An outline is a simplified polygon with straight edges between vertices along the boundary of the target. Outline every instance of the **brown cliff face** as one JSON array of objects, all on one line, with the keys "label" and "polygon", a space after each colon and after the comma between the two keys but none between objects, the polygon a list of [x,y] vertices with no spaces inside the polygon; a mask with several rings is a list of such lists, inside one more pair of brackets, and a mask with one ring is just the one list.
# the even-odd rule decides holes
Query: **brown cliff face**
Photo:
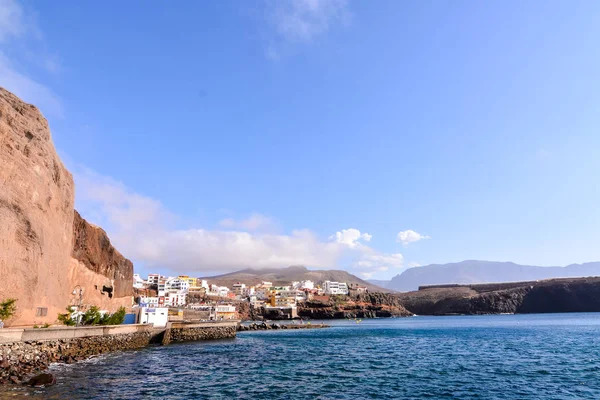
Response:
[{"label": "brown cliff face", "polygon": [[16,323],[32,320],[36,314],[52,314],[56,319],[56,313],[64,308],[56,305],[62,301],[66,302],[70,289],[67,285],[65,272],[70,260],[74,196],[74,185],[72,176],[64,167],[55,150],[46,120],[35,106],[25,103],[8,91],[0,88],[0,298],[14,297],[18,299],[18,312],[11,322]]},{"label": "brown cliff face", "polygon": [[110,279],[113,284],[110,296],[121,297],[133,295],[133,264],[113,247],[105,231],[102,229],[89,223],[81,217],[79,213],[75,210],[73,224],[73,244],[72,257],[84,264],[89,269],[95,273],[102,275]]},{"label": "brown cliff face", "polygon": [[112,247],[104,231],[87,223],[74,210],[74,184],[72,176],[64,167],[55,150],[47,121],[36,107],[22,101],[10,92],[0,88],[0,299],[17,298],[17,314],[7,322],[9,326],[29,325],[56,322],[57,314],[63,312],[67,305],[98,306],[109,311],[115,311],[118,307],[131,305],[133,265]]},{"label": "brown cliff face", "polygon": [[364,293],[354,296],[330,296],[329,301],[307,301],[299,304],[298,309],[298,315],[303,318],[320,319],[361,318],[390,317],[403,317],[412,315],[400,302],[397,297],[391,294],[377,293]]}]

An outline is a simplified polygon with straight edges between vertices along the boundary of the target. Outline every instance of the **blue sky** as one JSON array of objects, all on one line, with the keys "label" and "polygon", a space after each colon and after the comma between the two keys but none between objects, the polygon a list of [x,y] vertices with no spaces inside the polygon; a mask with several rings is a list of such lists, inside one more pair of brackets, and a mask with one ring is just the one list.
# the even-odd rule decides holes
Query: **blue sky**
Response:
[{"label": "blue sky", "polygon": [[4,0],[0,2],[0,84],[38,107],[48,117],[57,149],[76,179],[77,206],[86,218],[104,227],[120,250],[134,261],[139,271],[187,272],[202,275],[250,267],[269,267],[302,264],[322,268],[342,268],[364,277],[390,278],[409,266],[474,259],[510,261],[538,265],[558,265],[599,260],[600,86],[598,2],[531,1],[481,2],[472,1],[358,2],[331,0],[193,2],[50,2]]}]

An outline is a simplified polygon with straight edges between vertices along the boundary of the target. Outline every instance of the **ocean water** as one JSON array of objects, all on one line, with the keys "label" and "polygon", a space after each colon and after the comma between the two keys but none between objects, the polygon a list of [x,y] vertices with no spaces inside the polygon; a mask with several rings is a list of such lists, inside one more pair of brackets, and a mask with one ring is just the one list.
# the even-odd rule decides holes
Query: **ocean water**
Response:
[{"label": "ocean water", "polygon": [[349,321],[333,322],[333,328],[314,330],[241,332],[236,339],[178,344],[110,354],[72,365],[51,367],[58,380],[57,386],[40,389],[4,389],[0,396],[60,399],[389,399],[429,399],[600,399],[600,314],[512,315],[402,318],[365,320],[359,324]]}]

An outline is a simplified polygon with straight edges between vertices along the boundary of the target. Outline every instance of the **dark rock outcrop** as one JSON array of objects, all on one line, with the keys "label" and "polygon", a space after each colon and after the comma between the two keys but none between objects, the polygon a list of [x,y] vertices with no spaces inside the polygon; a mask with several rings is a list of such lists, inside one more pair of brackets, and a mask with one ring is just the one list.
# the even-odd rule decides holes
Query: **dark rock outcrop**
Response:
[{"label": "dark rock outcrop", "polygon": [[303,318],[318,319],[368,318],[383,317],[399,317],[413,315],[403,306],[398,297],[392,294],[378,293],[364,293],[353,296],[331,296],[328,301],[307,301],[298,305],[298,315]]},{"label": "dark rock outcrop", "polygon": [[452,285],[425,287],[418,291],[405,293],[398,295],[399,301],[410,311],[419,315],[492,314],[505,313],[547,313],[570,312],[600,312],[600,278],[568,278],[539,281],[498,284],[466,285]]},{"label": "dark rock outcrop", "polygon": [[96,273],[104,276],[112,280],[114,287],[108,287],[106,291],[110,296],[121,297],[133,295],[133,264],[112,246],[109,238],[104,230],[87,222],[77,211],[74,211],[73,230],[73,242],[72,257],[83,263],[87,268]]},{"label": "dark rock outcrop", "polygon": [[52,374],[48,373],[42,373],[37,375],[30,379],[26,383],[26,385],[35,387],[50,386],[55,384],[56,383],[56,379]]}]

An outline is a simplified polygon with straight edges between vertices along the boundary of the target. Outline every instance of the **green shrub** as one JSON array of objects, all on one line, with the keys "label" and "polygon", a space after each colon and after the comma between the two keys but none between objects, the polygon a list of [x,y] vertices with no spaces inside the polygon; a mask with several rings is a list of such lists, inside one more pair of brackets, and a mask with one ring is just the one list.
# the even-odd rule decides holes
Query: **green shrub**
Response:
[{"label": "green shrub", "polygon": [[105,320],[103,320],[101,324],[104,325],[119,325],[123,323],[125,318],[126,311],[124,307],[120,307],[116,312],[109,316],[105,315]]},{"label": "green shrub", "polygon": [[6,320],[10,318],[15,314],[16,310],[16,303],[17,299],[11,298],[6,299],[1,302],[0,303],[0,320]]},{"label": "green shrub", "polygon": [[103,318],[103,316],[100,312],[99,308],[96,306],[92,306],[83,314],[81,322],[82,325],[101,325],[101,322]]},{"label": "green shrub", "polygon": [[[97,306],[92,306],[81,316],[81,325],[93,326],[102,325],[119,325],[124,322],[126,311],[124,307],[120,307],[115,313],[111,314],[108,313],[102,314]],[[58,315],[58,320],[68,326],[75,326],[77,321],[71,318],[72,312],[69,306],[67,309],[68,313]]]},{"label": "green shrub", "polygon": [[67,313],[63,314],[58,314],[58,318],[57,316],[58,321],[62,323],[67,326],[75,326],[76,324],[76,320],[72,319],[72,315],[73,311],[72,311],[71,307],[66,307]]}]

